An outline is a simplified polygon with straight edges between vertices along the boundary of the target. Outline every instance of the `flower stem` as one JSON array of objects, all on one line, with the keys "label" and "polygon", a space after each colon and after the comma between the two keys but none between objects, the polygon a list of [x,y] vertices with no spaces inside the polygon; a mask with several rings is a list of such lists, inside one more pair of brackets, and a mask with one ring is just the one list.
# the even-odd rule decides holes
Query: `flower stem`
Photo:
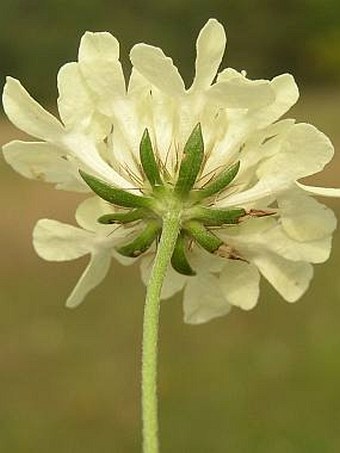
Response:
[{"label": "flower stem", "polygon": [[142,356],[142,408],[143,430],[143,453],[159,453],[157,399],[157,364],[160,297],[162,287],[170,260],[174,249],[179,230],[180,222],[180,214],[178,210],[174,210],[164,215],[162,232],[148,285],[144,310],[143,333]]}]

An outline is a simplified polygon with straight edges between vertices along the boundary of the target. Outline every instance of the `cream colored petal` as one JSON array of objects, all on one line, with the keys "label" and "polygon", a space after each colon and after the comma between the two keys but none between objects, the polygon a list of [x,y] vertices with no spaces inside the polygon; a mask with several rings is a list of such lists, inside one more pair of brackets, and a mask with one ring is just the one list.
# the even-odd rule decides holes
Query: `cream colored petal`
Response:
[{"label": "cream colored petal", "polygon": [[111,128],[111,124],[108,118],[96,111],[97,107],[95,98],[84,82],[78,63],[73,62],[63,65],[60,70],[57,77],[59,94],[58,103],[59,112],[62,120],[67,127],[73,129],[87,132],[98,140],[105,139]]},{"label": "cream colored petal", "polygon": [[174,103],[172,104],[169,102],[156,103],[152,107],[152,117],[150,130],[154,132],[154,149],[163,164],[167,164],[167,169],[172,168],[170,163],[173,159],[173,155],[177,153],[174,146],[176,126],[175,121],[177,110]]},{"label": "cream colored petal", "polygon": [[106,60],[109,62],[116,62],[119,58],[119,42],[114,36],[107,32],[85,32],[81,39],[78,57],[80,61],[91,60]]},{"label": "cream colored petal", "polygon": [[107,252],[98,254],[92,255],[89,263],[77,284],[68,298],[65,305],[69,308],[74,308],[78,306],[82,302],[89,292],[99,285],[103,280],[107,274],[110,267],[111,261],[111,255]]},{"label": "cream colored petal", "polygon": [[[266,238],[268,242],[268,249],[269,249],[289,260],[296,261],[307,261],[313,263],[320,263],[324,262],[329,258],[331,250],[332,240],[330,235],[317,240],[301,242],[302,241],[295,241],[291,239],[284,233],[282,229],[278,227],[269,232]],[[308,232],[306,232],[306,236],[308,236]]]},{"label": "cream colored petal", "polygon": [[225,264],[225,259],[217,256],[206,251],[196,244],[192,244],[188,253],[188,259],[192,267],[197,273],[199,276],[208,273],[219,273],[223,268]]},{"label": "cream colored petal", "polygon": [[113,127],[110,146],[113,167],[119,171],[126,172],[127,175],[133,175],[131,179],[130,187],[139,187],[143,180],[141,176],[139,161],[139,149],[140,143],[145,127],[136,108],[136,103],[129,100],[117,100],[112,109]]},{"label": "cream colored petal", "polygon": [[160,48],[155,47],[141,43],[134,46],[130,53],[130,58],[133,65],[149,82],[162,91],[170,96],[182,96],[185,92],[185,88],[184,83],[177,69],[174,65],[172,59],[166,56]]},{"label": "cream colored petal", "polygon": [[305,185],[298,182],[295,184],[306,192],[315,195],[338,198],[340,197],[340,188],[326,188],[322,187]]},{"label": "cream colored petal", "polygon": [[278,198],[279,211],[280,215],[280,221],[285,232],[292,238],[298,241],[315,240],[321,239],[332,234],[336,227],[337,222],[333,211],[326,206],[318,202],[303,192],[304,191],[294,190],[284,194]]},{"label": "cream colored petal", "polygon": [[267,242],[265,238],[268,232],[277,226],[277,220],[272,217],[263,217],[259,218],[253,217],[235,226],[231,226],[220,231],[225,235],[227,239],[230,237],[239,239],[248,243],[252,243],[256,240]]},{"label": "cream colored petal", "polygon": [[98,231],[100,227],[105,229],[103,231],[107,230],[108,233],[114,229],[115,227],[111,225],[101,225],[96,221],[100,216],[114,212],[111,205],[100,198],[96,196],[94,196],[83,201],[78,207],[75,214],[76,220],[79,225],[83,228],[89,231]]},{"label": "cream colored petal", "polygon": [[83,192],[87,192],[88,188],[80,177],[77,170],[69,161],[64,158],[64,154],[62,150],[48,143],[36,142],[31,142],[13,141],[3,146],[3,152],[5,160],[16,171],[25,177],[56,184],[56,188],[65,190],[69,190]]},{"label": "cream colored petal", "polygon": [[275,178],[274,176],[271,178],[263,178],[250,188],[239,192],[236,192],[225,198],[219,201],[217,201],[216,206],[221,207],[225,207],[240,206],[247,207],[251,205],[255,202],[261,202],[261,200],[265,200],[272,197],[275,199],[279,194],[293,186],[293,182],[286,181],[285,179],[279,177]]},{"label": "cream colored petal", "polygon": [[257,109],[267,105],[274,101],[274,94],[269,81],[253,81],[243,78],[231,78],[229,81],[219,82],[213,85],[207,92],[207,96],[219,105],[223,106],[224,108],[237,109]]},{"label": "cream colored petal", "polygon": [[109,165],[101,156],[99,151],[99,147],[91,137],[83,133],[70,132],[64,136],[61,142],[61,146],[65,148],[69,154],[71,154],[80,163],[79,167],[89,173],[96,176],[110,184],[124,189],[131,189],[131,181],[130,181],[122,176]]},{"label": "cream colored petal", "polygon": [[313,126],[309,124],[300,123],[293,126],[289,131],[287,138],[283,143],[279,152],[262,164],[257,172],[260,177],[269,176],[272,178],[295,180],[321,171],[324,167],[332,158],[334,154],[334,149],[332,144],[326,135]]},{"label": "cream colored petal", "polygon": [[47,219],[40,219],[37,223],[33,231],[33,245],[38,255],[42,258],[49,261],[66,261],[78,258],[88,253],[90,253],[93,247],[93,234],[76,227],[53,220]]},{"label": "cream colored petal", "polygon": [[81,72],[87,84],[97,97],[97,101],[103,113],[110,115],[111,106],[115,99],[120,97],[124,97],[126,93],[125,81],[121,65],[119,61],[119,44],[116,38],[109,33],[105,32],[96,33],[86,32],[82,37],[79,50],[79,63]]},{"label": "cream colored petal", "polygon": [[266,128],[250,134],[240,154],[240,158],[242,165],[238,175],[238,179],[249,170],[249,179],[252,179],[254,175],[255,167],[257,165],[262,161],[271,157],[277,153],[281,148],[282,144],[286,139],[290,130],[295,125],[295,120],[287,119],[276,122]]},{"label": "cream colored petal", "polygon": [[98,222],[98,218],[103,215],[115,212],[113,206],[96,196],[94,196],[83,201],[77,208],[75,215],[77,223],[83,228],[89,231],[96,233],[96,238],[95,242],[99,247],[106,242],[108,247],[111,248],[129,240],[129,236],[139,231],[139,227],[137,225],[133,227],[124,227],[120,225],[103,225]]},{"label": "cream colored petal", "polygon": [[191,90],[203,90],[209,87],[216,75],[218,69],[221,63],[226,44],[226,35],[223,26],[215,19],[209,19],[200,32],[197,40],[196,47],[197,54],[196,61],[196,72],[193,84],[192,85]]},{"label": "cream colored petal", "polygon": [[115,172],[100,158],[93,142],[90,137],[79,133],[66,134],[65,130],[59,122],[30,97],[18,81],[9,77],[5,86],[3,99],[6,112],[13,123],[18,127],[30,134],[39,138],[56,143],[65,148],[84,163],[89,171],[96,174],[109,182],[124,187],[130,187],[132,183],[127,181]]},{"label": "cream colored petal", "polygon": [[7,77],[3,93],[3,103],[4,109],[8,117],[14,125],[28,134],[34,137],[49,141],[55,141],[63,134],[64,130],[61,124],[56,118],[41,107],[28,93],[20,83],[19,81],[11,77]]},{"label": "cream colored petal", "polygon": [[129,80],[128,87],[128,93],[129,97],[130,97],[137,101],[140,99],[140,96],[147,96],[150,92],[151,85],[149,81],[135,68],[133,66]]},{"label": "cream colored petal", "polygon": [[334,153],[334,149],[329,139],[321,132],[317,130],[314,126],[307,124],[298,124],[291,127],[286,138],[282,143],[278,152],[259,165],[257,172],[259,180],[253,187],[242,192],[236,193],[226,199],[224,205],[243,205],[272,195],[276,196],[285,191],[293,188],[297,179],[316,173],[322,170],[327,163],[332,159]]},{"label": "cream colored petal", "polygon": [[58,101],[58,106],[61,118],[63,120],[64,124],[70,127],[76,127],[80,129],[85,129],[90,120],[94,105],[94,103],[90,92],[84,84],[79,67],[78,63],[72,62],[73,63],[68,63],[61,67],[57,76],[57,81],[59,94]]},{"label": "cream colored petal", "polygon": [[287,235],[280,224],[273,218],[256,218],[246,221],[239,226],[232,228],[228,228],[219,232],[219,236],[227,243],[235,247],[241,254],[247,258],[267,252],[277,254],[288,260],[297,261],[305,261],[315,263],[325,262],[329,257],[331,249],[331,236],[327,236],[318,240],[306,240],[303,242],[294,240]]},{"label": "cream colored petal", "polygon": [[124,266],[127,266],[132,265],[136,263],[136,258],[134,258],[126,257],[120,254],[113,249],[112,248],[111,254],[112,258],[113,258],[120,264]]},{"label": "cream colored petal", "polygon": [[236,79],[240,78],[244,79],[245,77],[244,73],[238,71],[232,68],[228,67],[219,72],[217,78],[217,82],[224,82],[229,81],[236,78]]},{"label": "cream colored petal", "polygon": [[275,94],[275,98],[272,104],[265,107],[255,112],[249,113],[254,116],[254,120],[258,127],[265,127],[279,119],[283,115],[296,103],[299,97],[299,93],[298,88],[292,75],[288,74],[283,74],[272,79],[270,83],[271,87]]},{"label": "cream colored petal", "polygon": [[223,269],[223,270],[219,276],[219,283],[225,298],[231,305],[237,306],[245,310],[250,310],[256,305],[259,295],[259,287],[260,277],[259,273],[254,265],[245,262],[232,260],[227,260]]},{"label": "cream colored petal", "polygon": [[271,108],[271,115],[272,113],[271,123],[277,120],[291,108],[297,101],[299,97],[299,91],[294,78],[291,74],[283,74],[272,79],[271,84],[276,94],[276,99],[274,104]]},{"label": "cream colored petal", "polygon": [[184,292],[183,302],[184,316],[184,321],[189,324],[199,324],[207,322],[217,317],[226,315],[230,311],[231,306],[227,301],[223,294],[217,277],[212,274],[207,273],[198,277],[191,277],[186,286]]},{"label": "cream colored petal", "polygon": [[[178,292],[182,290],[187,280],[191,278],[180,274],[173,269],[170,264],[168,269],[161,293],[161,299],[167,299],[171,297]],[[141,276],[142,280],[147,288],[153,264],[155,256],[154,253],[143,257],[140,264]]]},{"label": "cream colored petal", "polygon": [[300,298],[304,294],[308,287],[313,276],[313,268],[309,263],[301,262],[292,262],[274,254],[266,253],[255,257],[253,261],[260,271],[263,276],[267,279],[283,298],[289,302],[294,302]]}]

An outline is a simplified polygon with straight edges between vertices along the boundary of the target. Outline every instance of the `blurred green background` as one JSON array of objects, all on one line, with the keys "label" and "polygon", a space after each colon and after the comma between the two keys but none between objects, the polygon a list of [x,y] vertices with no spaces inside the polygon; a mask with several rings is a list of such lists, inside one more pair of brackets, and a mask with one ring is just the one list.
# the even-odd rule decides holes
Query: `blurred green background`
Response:
[{"label": "blurred green background", "polygon": [[[90,295],[84,305],[74,312],[63,308],[64,301],[86,263],[86,259],[76,262],[56,264],[42,261],[34,254],[31,243],[31,231],[38,218],[47,217],[73,223],[73,211],[80,199],[78,195],[56,191],[47,185],[22,179],[0,159],[1,187],[0,364],[0,452],[132,453],[140,451],[139,383],[141,327],[144,289],[138,278],[138,270],[114,265],[104,284]],[[332,257],[326,264],[315,266],[315,277],[308,293],[295,305],[288,305],[263,281],[260,305],[250,313],[234,310],[229,316],[198,327],[183,325],[180,296],[165,302],[162,307],[160,386],[162,452],[231,453],[336,453],[340,451],[340,278],[340,236],[336,233]],[[248,71],[249,77],[269,77],[288,71],[295,75],[301,88],[301,100],[289,115],[301,121],[312,122],[331,137],[336,146],[340,148],[340,2],[336,0],[223,0],[146,0],[142,2],[133,0],[2,0],[0,11],[0,84],[8,73],[20,79],[38,99],[53,110],[56,96],[55,77],[59,65],[76,58],[79,38],[85,30],[113,32],[122,43],[123,61],[128,72],[128,50],[136,42],[144,41],[161,46],[177,63],[188,84],[193,77],[194,43],[198,31],[209,17],[216,17],[227,27],[229,48],[223,64]],[[339,186],[340,159],[339,154],[323,174],[312,179],[312,183]],[[0,143],[23,136],[2,117],[0,124]],[[327,200],[340,216],[340,202]]]}]

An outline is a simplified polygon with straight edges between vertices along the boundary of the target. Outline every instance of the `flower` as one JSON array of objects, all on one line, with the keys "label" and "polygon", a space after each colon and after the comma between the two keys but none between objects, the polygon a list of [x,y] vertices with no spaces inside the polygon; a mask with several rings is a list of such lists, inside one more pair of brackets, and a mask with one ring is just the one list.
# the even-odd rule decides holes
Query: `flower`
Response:
[{"label": "flower", "polygon": [[124,255],[129,263],[140,258],[143,281],[147,282],[154,251],[162,230],[162,219],[169,210],[178,210],[181,220],[181,227],[162,294],[166,299],[184,288],[184,316],[187,323],[201,323],[225,314],[234,306],[249,310],[257,304],[261,273],[288,302],[295,302],[306,291],[313,274],[312,263],[324,262],[330,255],[332,234],[336,227],[336,220],[332,211],[310,195],[340,196],[340,190],[305,186],[297,180],[321,171],[333,156],[333,146],[325,135],[309,124],[296,124],[294,120],[280,119],[298,99],[298,89],[291,75],[285,74],[270,80],[251,80],[244,74],[228,68],[218,72],[226,44],[225,30],[217,20],[211,18],[200,32],[196,44],[197,52],[194,81],[188,90],[175,65],[159,48],[143,44],[135,44],[130,54],[132,69],[127,88],[119,59],[119,42],[109,33],[85,33],[80,44],[78,61],[63,65],[58,74],[58,106],[61,122],[52,116],[33,100],[18,81],[9,77],[4,89],[3,104],[8,117],[19,128],[41,141],[37,142],[13,141],[3,148],[6,161],[22,175],[56,184],[58,189],[94,192],[98,195],[79,207],[76,217],[81,229],[45,219],[39,221],[34,231],[34,245],[39,255],[48,260],[68,260],[90,252],[90,264],[68,300],[68,306],[78,305],[89,291],[105,277],[112,256]]},{"label": "flower", "polygon": [[130,264],[116,253],[114,247],[120,241],[124,241],[129,233],[117,227],[112,236],[112,227],[100,224],[95,220],[101,215],[108,212],[111,208],[97,197],[91,197],[82,202],[78,207],[76,213],[76,221],[81,228],[48,219],[41,219],[36,223],[33,233],[33,245],[38,255],[42,258],[49,261],[68,261],[90,254],[91,258],[88,265],[80,279],[68,298],[66,304],[70,309],[79,305],[90,291],[104,280],[110,266],[112,257],[116,258],[123,264]]}]

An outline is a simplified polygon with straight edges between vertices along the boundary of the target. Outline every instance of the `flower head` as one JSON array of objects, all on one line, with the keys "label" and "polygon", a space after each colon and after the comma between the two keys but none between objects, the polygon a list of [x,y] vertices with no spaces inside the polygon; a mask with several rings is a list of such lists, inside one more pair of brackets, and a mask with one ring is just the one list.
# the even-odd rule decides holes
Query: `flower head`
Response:
[{"label": "flower head", "polygon": [[198,324],[227,313],[232,305],[247,309],[254,307],[258,299],[261,273],[287,301],[294,302],[306,291],[313,274],[311,263],[323,262],[328,258],[336,222],[332,211],[312,198],[310,194],[340,196],[339,190],[308,187],[298,182],[300,178],[319,172],[333,157],[333,148],[328,138],[313,126],[280,119],[298,99],[298,91],[292,75],[285,74],[270,80],[249,80],[244,73],[228,68],[218,72],[226,44],[225,30],[216,20],[210,19],[200,32],[197,41],[196,73],[192,85],[187,89],[176,67],[160,48],[138,43],[131,51],[132,72],[126,87],[120,62],[118,40],[108,33],[85,33],[80,44],[78,61],[64,65],[58,75],[60,122],[32,99],[18,81],[8,77],[3,96],[4,110],[15,125],[41,141],[37,142],[11,142],[3,148],[5,159],[17,171],[27,177],[54,183],[59,189],[96,192],[97,196],[80,207],[76,219],[84,230],[48,220],[39,220],[34,233],[34,245],[40,256],[53,260],[72,259],[87,253],[91,254],[90,264],[68,301],[68,305],[77,305],[106,274],[111,257],[122,255],[130,262],[141,258],[142,278],[147,281],[153,254],[162,230],[162,221],[168,211],[178,210],[181,225],[162,297],[169,297],[183,288],[185,321]]}]

